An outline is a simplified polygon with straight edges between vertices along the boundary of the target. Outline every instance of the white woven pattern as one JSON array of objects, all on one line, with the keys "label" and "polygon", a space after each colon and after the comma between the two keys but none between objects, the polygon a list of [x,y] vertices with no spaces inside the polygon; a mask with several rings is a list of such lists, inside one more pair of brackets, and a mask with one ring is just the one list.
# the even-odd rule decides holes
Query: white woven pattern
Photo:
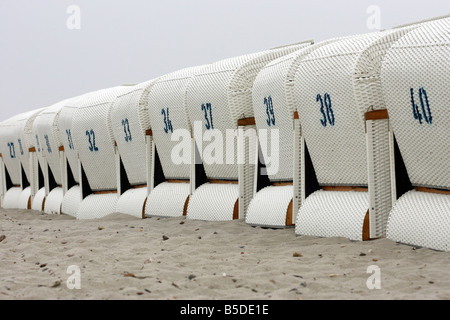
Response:
[{"label": "white woven pattern", "polygon": [[28,209],[31,197],[31,189],[32,188],[28,187],[24,189],[23,189],[19,197],[18,201],[18,205],[17,209]]},{"label": "white woven pattern", "polygon": [[159,184],[150,194],[148,198],[145,214],[148,217],[154,216],[157,217],[178,217],[183,216],[186,201],[189,196],[190,187],[188,183],[166,183]]},{"label": "white woven pattern", "polygon": [[13,187],[15,188],[10,188],[5,194],[2,203],[2,208],[9,209],[15,209],[19,207],[19,199],[22,193],[22,189],[21,188],[17,188]]},{"label": "white woven pattern", "polygon": [[239,127],[238,135],[240,136],[238,143],[238,153],[243,155],[243,163],[239,164],[239,217],[244,218],[251,201],[255,195],[256,191],[256,176],[258,168],[257,164],[258,158],[258,140],[256,135],[255,126],[251,125],[252,126]]},{"label": "white woven pattern", "polygon": [[[296,45],[224,60],[207,66],[200,72],[195,75],[188,87],[186,99],[190,122],[200,121],[204,124],[201,129],[203,134],[208,131],[206,119],[211,123],[211,129],[221,131],[224,138],[227,129],[237,129],[237,121],[242,118],[253,117],[252,96],[252,88],[254,80],[261,69],[272,60],[294,51],[300,47]],[[206,174],[209,178],[224,179],[237,179],[238,169],[235,152],[235,164],[226,164],[226,156],[224,151],[221,163],[217,164],[204,164]],[[201,138],[194,132],[196,141],[201,153],[204,153],[209,143],[201,143]],[[211,110],[204,111],[209,105]]]},{"label": "white woven pattern", "polygon": [[448,195],[419,192],[413,190],[405,194],[398,200],[393,209],[389,218],[387,229],[387,238],[395,241],[413,245],[431,248],[437,250],[450,251],[450,196]]},{"label": "white woven pattern", "polygon": [[[170,125],[173,130],[184,129],[191,133],[191,127],[186,106],[186,89],[193,76],[204,68],[204,66],[198,66],[180,70],[162,77],[155,83],[148,97],[149,113],[154,142],[156,146],[163,170],[164,174],[167,179],[188,179],[190,176],[190,165],[185,163],[175,164],[172,159],[172,151],[181,141],[172,141],[172,131]],[[191,159],[190,155],[187,155],[187,159]]]},{"label": "white woven pattern", "polygon": [[59,147],[63,146],[61,139],[61,132],[60,134],[58,123],[60,112],[65,104],[69,103],[70,100],[65,100],[47,108],[38,115],[33,124],[33,136],[37,135],[42,147],[42,152],[38,153],[42,164],[42,157],[45,157],[57,184],[62,186],[62,181],[60,163]]},{"label": "white woven pattern", "polygon": [[[22,115],[18,115],[0,123],[0,153],[2,154],[5,167],[9,174],[14,185],[21,185],[20,176],[20,162],[17,154],[20,153],[20,147],[15,136],[17,121]],[[14,142],[14,149],[16,157],[13,157],[14,153],[11,149],[10,144]]]},{"label": "white woven pattern", "polygon": [[119,213],[127,214],[133,216],[137,218],[143,218],[144,207],[147,197],[147,188],[140,188],[138,189],[131,189],[122,194],[118,199],[115,211]]},{"label": "white woven pattern", "polygon": [[[279,227],[281,228],[286,227],[286,216],[289,204],[293,199],[293,186],[269,186],[259,191],[251,202],[246,217],[246,223],[252,225],[271,227]],[[294,216],[292,221],[295,221]]]},{"label": "white woven pattern", "polygon": [[[448,114],[448,89],[450,85],[449,73],[450,69],[450,18],[427,23],[404,36],[395,43],[387,53],[382,66],[382,82],[383,90],[392,125],[408,174],[413,185],[440,188],[450,190],[450,137],[449,133],[450,121]],[[421,117],[420,121],[414,118],[414,114]],[[414,109],[412,99],[416,107]]]},{"label": "white woven pattern", "polygon": [[80,102],[73,116],[71,131],[74,143],[77,147],[78,154],[90,186],[93,191],[111,190],[117,190],[115,155],[114,139],[111,126],[110,109],[117,96],[129,91],[130,87],[121,86],[108,89],[101,90],[80,100]]},{"label": "white woven pattern", "polygon": [[214,184],[206,183],[199,187],[190,199],[187,214],[187,218],[195,220],[218,221],[229,221],[233,219],[234,208],[239,195],[238,185],[234,184]]},{"label": "white woven pattern", "polygon": [[[350,192],[328,191],[319,190],[308,197],[299,211],[296,221],[296,227],[295,231],[297,235],[304,235],[326,237],[344,237],[353,240],[362,241],[363,227],[365,216],[369,207],[369,200],[367,192]],[[320,218],[317,217],[320,213]]]},{"label": "white woven pattern", "polygon": [[30,171],[30,155],[29,148],[36,148],[36,153],[41,153],[43,149],[44,145],[42,145],[40,140],[33,134],[32,130],[34,121],[36,118],[44,109],[39,109],[28,112],[21,118],[17,120],[16,135],[16,141],[21,140],[22,148],[17,154],[22,164],[24,171],[29,182],[32,183],[32,174]]},{"label": "white woven pattern", "polygon": [[[363,115],[358,110],[353,91],[353,72],[359,57],[365,48],[373,42],[381,37],[383,33],[373,33],[375,34],[362,35],[339,41],[320,47],[304,58],[299,65],[295,80],[295,92],[302,129],[316,172],[319,183],[323,185],[349,185],[356,186],[367,185],[367,170],[366,151],[365,128]],[[326,96],[329,95],[332,107],[333,115],[323,118],[321,111],[321,101],[324,106],[324,114],[328,115],[325,105]],[[328,122],[334,117],[334,126]]]},{"label": "white woven pattern", "polygon": [[148,115],[143,119],[141,118],[143,113],[141,109],[147,98],[148,92],[154,83],[154,79],[140,84],[130,88],[128,92],[119,96],[113,103],[111,109],[111,122],[114,138],[117,144],[120,154],[129,182],[133,185],[142,185],[147,184],[146,174],[146,167],[143,165],[146,161],[146,143],[145,138],[146,130],[150,129],[150,125],[143,127],[147,121]]},{"label": "white woven pattern", "polygon": [[45,203],[44,212],[47,214],[55,214],[59,215],[61,212],[61,206],[64,198],[63,189],[59,187],[57,187],[52,190],[47,197]]},{"label": "white woven pattern", "polygon": [[116,206],[118,199],[117,194],[110,193],[112,194],[94,194],[87,197],[81,203],[76,215],[77,219],[84,219],[82,220],[91,219],[97,219],[102,218],[108,215],[116,212]]},{"label": "white woven pattern", "polygon": [[81,191],[79,186],[77,185],[68,190],[64,196],[62,204],[62,210],[61,210],[63,214],[66,214],[76,218],[77,217],[77,213],[82,201],[81,196]]},{"label": "white woven pattern", "polygon": [[41,188],[36,194],[33,198],[32,203],[31,209],[37,211],[42,211],[42,206],[46,195],[45,192],[45,188]]}]

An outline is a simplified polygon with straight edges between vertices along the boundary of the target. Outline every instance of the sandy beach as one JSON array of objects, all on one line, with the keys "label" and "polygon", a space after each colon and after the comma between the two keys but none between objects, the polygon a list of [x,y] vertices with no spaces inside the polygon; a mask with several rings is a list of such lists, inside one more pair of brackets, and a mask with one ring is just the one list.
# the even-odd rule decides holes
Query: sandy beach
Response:
[{"label": "sandy beach", "polygon": [[[450,299],[450,252],[441,252],[399,244],[386,239],[364,242],[352,242],[343,238],[296,237],[293,229],[265,229],[246,225],[243,221],[217,222],[194,221],[183,218],[152,218],[140,220],[124,215],[115,214],[100,220],[79,221],[67,216],[50,216],[39,212],[1,209],[0,217],[0,299],[99,299],[208,300],[213,299],[232,300],[363,299]],[[373,274],[367,272],[370,265],[379,267],[380,289],[368,289],[367,281]],[[70,265],[80,269],[79,282],[81,289],[68,289],[67,280],[74,275]]]}]

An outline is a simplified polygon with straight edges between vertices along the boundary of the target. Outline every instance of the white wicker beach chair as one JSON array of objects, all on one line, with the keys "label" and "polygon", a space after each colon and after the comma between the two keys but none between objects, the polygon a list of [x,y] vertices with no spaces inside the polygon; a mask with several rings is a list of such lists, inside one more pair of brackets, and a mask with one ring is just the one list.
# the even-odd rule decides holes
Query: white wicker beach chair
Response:
[{"label": "white wicker beach chair", "polygon": [[415,27],[410,27],[346,38],[319,48],[303,58],[298,67],[295,79],[295,92],[302,133],[306,141],[317,180],[321,188],[308,197],[302,204],[298,213],[296,223],[296,234],[329,237],[335,236],[348,238],[352,240],[367,240],[386,236],[387,218],[392,205],[391,196],[391,135],[387,113],[381,90],[380,72],[382,59],[386,51],[394,41]]},{"label": "white wicker beach chair", "polygon": [[23,117],[22,113],[0,123],[0,162],[1,188],[0,190],[1,208],[17,208],[19,203],[19,197],[22,192],[21,169],[21,164],[17,154],[22,151],[15,135],[17,123],[17,119]]},{"label": "white wicker beach chair", "polygon": [[[450,77],[450,18],[448,17],[427,23],[400,38],[388,51],[383,62],[381,75],[383,92],[391,123],[400,152],[397,156],[402,159],[413,189],[402,194],[398,190],[393,200],[397,200],[390,214],[387,227],[387,237],[398,242],[440,250],[450,251],[450,132],[449,99]],[[399,178],[396,170],[397,184]]]},{"label": "white wicker beach chair", "polygon": [[[153,139],[155,146],[154,154],[157,165],[153,168],[161,172],[155,172],[156,180],[149,197],[148,201],[151,205],[146,208],[146,216],[172,217],[185,216],[187,212],[187,207],[192,186],[195,182],[195,177],[191,178],[191,163],[194,146],[191,136],[192,129],[186,106],[186,89],[193,76],[205,67],[199,66],[180,70],[161,77],[155,84],[149,94],[148,105]],[[177,146],[181,146],[185,142],[184,149],[177,149]],[[173,159],[173,155],[180,157],[180,161]]]},{"label": "white wicker beach chair", "polygon": [[66,184],[64,170],[64,147],[61,138],[70,139],[65,131],[62,135],[59,129],[59,119],[60,113],[64,105],[70,104],[70,99],[55,104],[47,108],[36,117],[33,126],[33,136],[37,138],[40,143],[40,150],[37,154],[39,162],[39,175],[42,176],[44,188],[40,188],[39,195],[35,197],[32,206],[36,211],[41,203],[42,207],[38,209],[48,214],[61,214],[62,201],[65,193],[63,189],[68,190]]},{"label": "white wicker beach chair", "polygon": [[[42,210],[43,181],[39,177],[39,167],[37,153],[41,151],[39,140],[32,134],[32,127],[35,120],[39,113],[45,109],[38,109],[16,116],[11,123],[13,127],[10,132],[9,137],[10,158],[18,162],[18,170],[21,191],[18,198],[15,197],[20,191],[13,188],[11,198],[5,198],[5,205],[11,208],[26,209],[31,209]],[[33,202],[39,203],[36,207],[32,207]],[[8,201],[14,199],[12,203]]]},{"label": "white wicker beach chair", "polygon": [[[309,163],[298,115],[294,87],[295,74],[302,59],[315,50],[324,46],[346,38],[331,39],[302,49],[273,61],[261,70],[253,85],[253,103],[257,129],[265,134],[264,129],[268,132],[266,140],[267,149],[274,155],[274,146],[279,150],[278,171],[268,174],[270,185],[259,191],[251,202],[246,217],[246,222],[251,225],[255,225],[271,227],[284,227],[294,225],[299,207],[306,197],[318,188],[315,181],[307,178],[306,174],[310,173],[307,167]],[[279,130],[277,136],[279,145],[277,147],[277,141],[273,142],[273,137],[270,133],[271,129]]]},{"label": "white wicker beach chair", "polygon": [[65,171],[67,181],[72,180],[72,182],[67,184],[68,188],[62,203],[62,213],[74,216],[78,219],[87,219],[100,218],[115,212],[118,197],[116,172],[115,147],[111,124],[110,111],[112,105],[116,98],[129,90],[130,86],[119,86],[87,94],[65,104],[60,114],[59,123],[59,130],[63,141],[65,150],[63,163],[69,167]]},{"label": "white wicker beach chair", "polygon": [[[261,68],[273,60],[300,49],[306,44],[298,44],[224,60],[208,65],[195,75],[188,87],[186,99],[190,122],[193,127],[195,142],[198,148],[208,182],[198,187],[190,197],[187,215],[189,219],[206,220],[229,220],[243,218],[250,202],[256,191],[255,176],[257,167],[257,143],[252,101],[252,90],[253,82]],[[238,135],[236,144],[235,134]]]},{"label": "white wicker beach chair", "polygon": [[119,199],[116,206],[116,212],[127,214],[140,218],[144,218],[148,196],[150,192],[153,179],[151,172],[151,163],[153,149],[150,128],[150,124],[147,101],[149,92],[156,80],[151,80],[132,87],[126,92],[118,96],[114,102],[111,109],[111,123],[116,146],[116,171]]}]

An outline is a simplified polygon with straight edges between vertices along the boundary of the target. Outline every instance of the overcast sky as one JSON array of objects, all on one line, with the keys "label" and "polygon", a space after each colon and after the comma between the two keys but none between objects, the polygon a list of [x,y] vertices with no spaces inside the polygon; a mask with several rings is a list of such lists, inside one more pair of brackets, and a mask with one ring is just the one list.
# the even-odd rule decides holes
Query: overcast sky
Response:
[{"label": "overcast sky", "polygon": [[[450,1],[446,0],[333,0],[298,1],[290,0],[100,0],[0,0],[0,122],[21,112],[48,106],[64,99],[95,90],[122,84],[143,82],[185,67],[205,64],[226,58],[311,39],[319,41],[334,37],[369,32],[368,26],[374,11],[367,13],[367,9],[373,4],[380,9],[381,28],[386,29],[398,25],[444,15],[450,13]],[[76,11],[67,10],[74,4],[79,10],[79,21]]]}]

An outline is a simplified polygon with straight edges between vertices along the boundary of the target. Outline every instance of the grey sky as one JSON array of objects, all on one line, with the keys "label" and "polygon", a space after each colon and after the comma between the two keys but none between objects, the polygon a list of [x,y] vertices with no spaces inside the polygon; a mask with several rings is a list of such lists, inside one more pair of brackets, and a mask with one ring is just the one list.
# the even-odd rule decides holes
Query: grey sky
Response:
[{"label": "grey sky", "polygon": [[[448,14],[450,10],[450,2],[446,0],[400,0],[327,0],[305,1],[283,0],[162,0],[158,1],[148,0],[0,0],[0,121],[22,112],[50,105],[67,98],[87,92],[120,84],[142,82],[182,68],[216,61],[226,58],[310,39],[318,41],[334,37],[368,32],[366,10],[372,4],[381,8],[381,27],[386,29],[401,24]],[[77,5],[81,11],[81,30],[69,30],[65,23],[70,15],[66,12],[69,5]]]}]

